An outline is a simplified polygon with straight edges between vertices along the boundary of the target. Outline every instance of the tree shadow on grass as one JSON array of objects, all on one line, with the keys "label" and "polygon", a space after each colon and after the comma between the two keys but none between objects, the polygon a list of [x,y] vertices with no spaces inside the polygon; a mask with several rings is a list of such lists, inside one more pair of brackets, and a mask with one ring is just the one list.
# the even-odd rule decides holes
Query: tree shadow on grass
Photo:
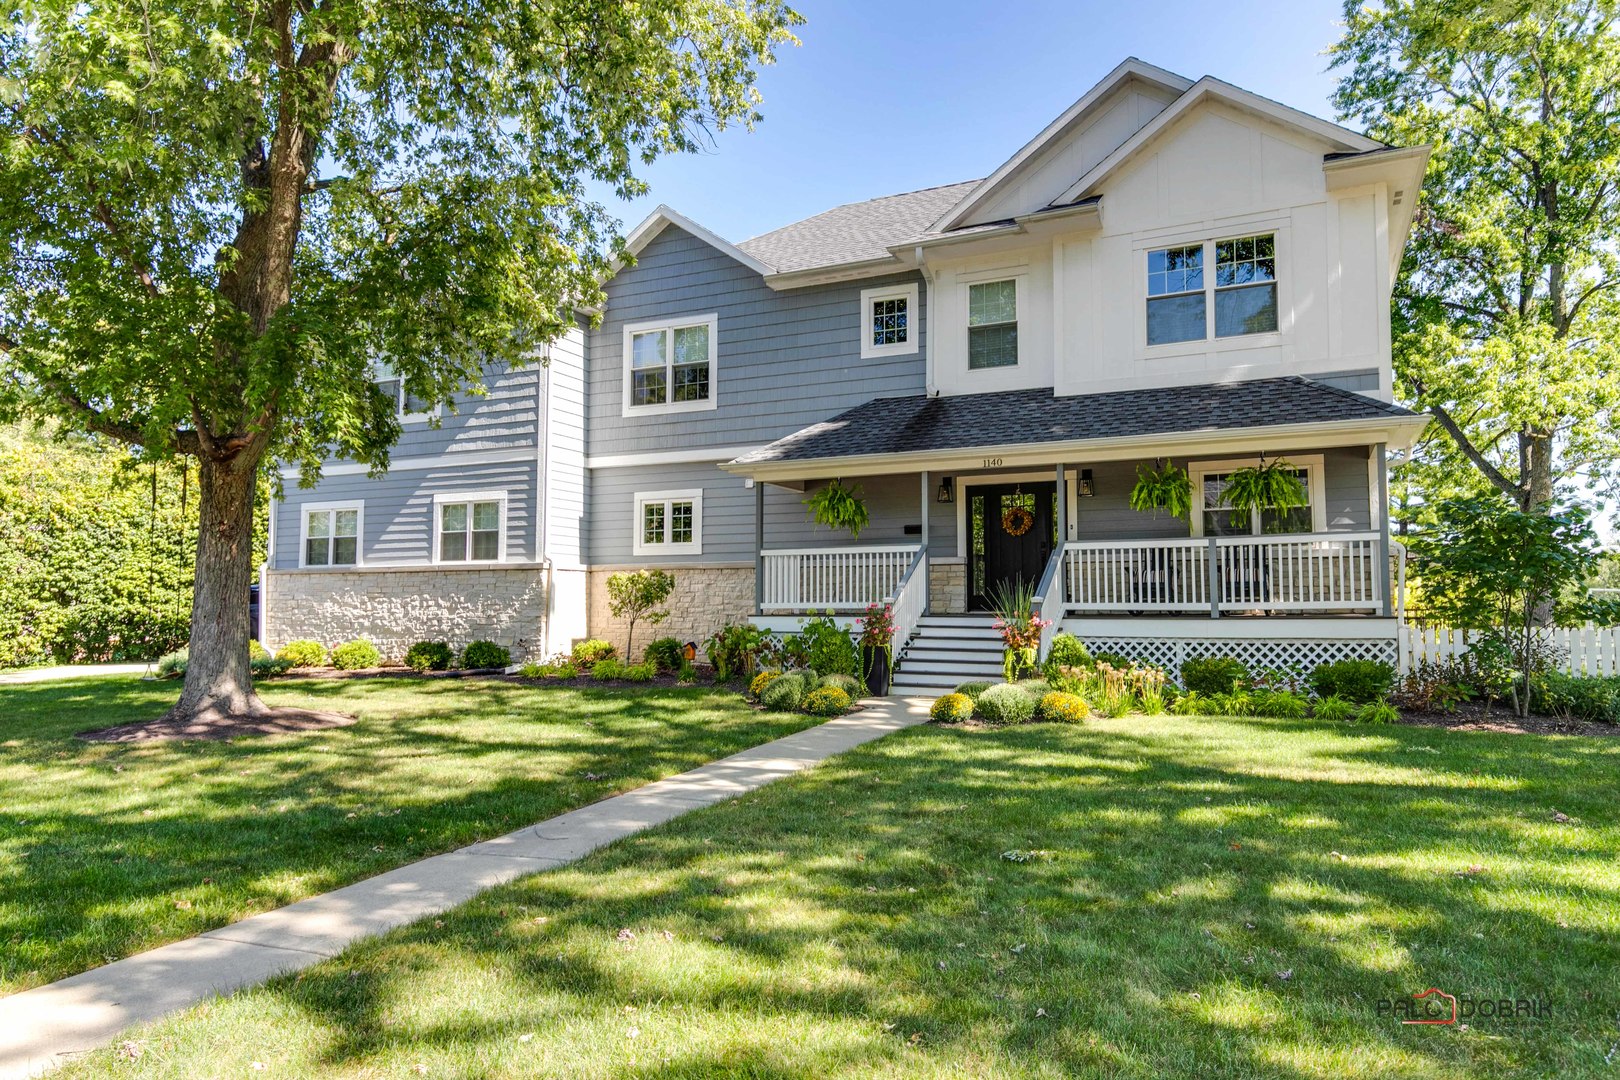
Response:
[{"label": "tree shadow on grass", "polygon": [[353,727],[286,737],[117,745],[88,744],[70,738],[92,712],[105,715],[150,701],[155,689],[123,680],[94,687],[6,688],[0,706],[10,712],[0,756],[0,985],[21,988],[196,933],[419,859],[500,834],[804,727],[811,718],[754,713],[722,693],[699,690],[596,693],[547,691],[505,683],[393,681],[275,684],[270,700],[331,701],[362,714]]},{"label": "tree shadow on grass", "polygon": [[[918,1075],[1377,1076],[1602,1074],[1620,994],[1620,840],[1611,818],[1615,754],[1565,740],[1270,722],[1165,721],[985,731],[915,729],[846,755],[812,773],[618,843],[581,863],[500,888],[440,920],[409,928],[222,1007],[241,1023],[271,1000],[317,1034],[305,1049],[319,1069],[362,1069],[393,1060],[485,1061],[521,1072],[520,1030],[580,1076],[819,1075],[848,1070]],[[1377,1007],[1433,985],[1482,998],[1516,994],[1552,1002],[1552,1018],[1460,1030],[1404,1027]],[[1572,822],[1551,819],[1553,800]]]}]

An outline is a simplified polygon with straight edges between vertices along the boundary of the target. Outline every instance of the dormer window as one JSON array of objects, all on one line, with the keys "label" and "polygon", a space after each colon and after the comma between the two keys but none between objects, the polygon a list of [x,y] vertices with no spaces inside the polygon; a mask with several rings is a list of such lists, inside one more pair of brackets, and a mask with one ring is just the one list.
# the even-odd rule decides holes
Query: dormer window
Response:
[{"label": "dormer window", "polygon": [[861,358],[868,359],[896,355],[915,354],[918,350],[917,336],[920,325],[916,319],[919,293],[917,283],[863,290],[861,294],[862,326]]},{"label": "dormer window", "polygon": [[[1149,346],[1271,332],[1278,330],[1275,234],[1266,234],[1151,250],[1147,254],[1146,331]],[[1212,276],[1205,271],[1212,262],[1216,271]]]}]

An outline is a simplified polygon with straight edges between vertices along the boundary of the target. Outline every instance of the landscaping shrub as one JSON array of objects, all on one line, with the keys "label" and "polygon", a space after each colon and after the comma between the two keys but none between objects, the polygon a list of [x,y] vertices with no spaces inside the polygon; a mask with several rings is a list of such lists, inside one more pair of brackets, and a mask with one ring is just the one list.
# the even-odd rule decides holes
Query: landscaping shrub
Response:
[{"label": "landscaping shrub", "polygon": [[1038,703],[1035,714],[1037,719],[1049,722],[1079,722],[1090,716],[1089,706],[1083,698],[1077,695],[1060,691],[1052,691],[1044,695]]},{"label": "landscaping shrub", "polygon": [[982,694],[994,684],[987,682],[970,682],[962,683],[955,687],[953,693],[968,697],[971,701],[976,702]]},{"label": "landscaping shrub", "polygon": [[646,647],[643,661],[652,663],[660,673],[675,672],[685,661],[683,644],[679,639],[672,637],[665,637],[654,640]]},{"label": "landscaping shrub", "polygon": [[1059,632],[1052,640],[1044,669],[1049,675],[1065,667],[1075,668],[1091,666],[1093,659],[1082,642],[1071,634]]},{"label": "landscaping shrub", "polygon": [[1531,707],[1534,712],[1608,723],[1620,723],[1620,677],[1572,676],[1557,672],[1547,672],[1532,680]]},{"label": "landscaping shrub", "polygon": [[1207,696],[1232,693],[1235,689],[1246,690],[1253,684],[1246,665],[1231,657],[1191,658],[1182,664],[1180,673],[1183,688]]},{"label": "landscaping shrub", "polygon": [[698,673],[696,668],[689,662],[683,662],[676,674],[677,683],[682,686],[695,684]]},{"label": "landscaping shrub", "polygon": [[821,717],[834,717],[842,715],[850,709],[851,697],[841,687],[829,685],[818,687],[807,694],[801,704],[801,709],[811,715]]},{"label": "landscaping shrub", "polygon": [[447,670],[450,666],[454,656],[452,649],[446,642],[432,642],[424,641],[412,644],[404,656],[404,663],[413,670],[419,672]]},{"label": "landscaping shrub", "polygon": [[930,708],[930,719],[937,722],[954,723],[966,721],[972,717],[974,710],[974,700],[965,694],[958,692],[953,692],[937,699]]},{"label": "landscaping shrub", "polygon": [[1312,691],[1317,697],[1338,696],[1353,703],[1368,703],[1380,700],[1389,693],[1395,678],[1395,669],[1388,664],[1378,661],[1350,659],[1318,665],[1311,673],[1309,681]]},{"label": "landscaping shrub", "polygon": [[186,671],[188,656],[188,649],[181,649],[160,657],[156,665],[156,674],[159,679],[182,678]]},{"label": "landscaping shrub", "polygon": [[798,635],[805,648],[807,665],[818,675],[842,674],[856,677],[860,672],[860,655],[852,637],[846,629],[828,615],[804,620]]},{"label": "landscaping shrub", "polygon": [[1400,718],[1398,711],[1386,701],[1381,700],[1364,704],[1356,711],[1355,719],[1357,723],[1370,724],[1386,724],[1398,722]]},{"label": "landscaping shrub", "polygon": [[840,690],[852,700],[858,698],[864,691],[864,686],[860,679],[850,675],[838,673],[821,676],[815,684],[815,688],[834,687]]},{"label": "landscaping shrub", "polygon": [[270,659],[271,655],[267,649],[256,639],[250,639],[248,645],[250,662],[261,660]]},{"label": "landscaping shrub", "polygon": [[585,639],[574,644],[571,653],[573,662],[580,667],[589,667],[600,661],[616,658],[616,647],[609,642],[599,639]]},{"label": "landscaping shrub", "polygon": [[382,658],[376,646],[369,640],[362,638],[339,644],[331,650],[330,663],[339,670],[354,670],[378,667]]},{"label": "landscaping shrub", "polygon": [[1254,701],[1252,696],[1247,690],[1235,690],[1231,692],[1211,695],[1209,701],[1215,715],[1234,717],[1254,715]]},{"label": "landscaping shrub", "polygon": [[324,665],[327,661],[327,653],[324,647],[317,641],[302,639],[288,642],[277,652],[277,658],[288,661],[294,668],[315,667]]},{"label": "landscaping shrub", "polygon": [[1471,671],[1467,670],[1452,657],[1441,663],[1426,659],[1418,662],[1415,668],[1399,678],[1390,694],[1391,701],[1403,710],[1454,713],[1461,704],[1474,698],[1477,692]]},{"label": "landscaping shrub", "polygon": [[252,676],[256,678],[276,676],[284,674],[293,667],[289,661],[269,656],[267,652],[265,656],[250,659],[250,669]]},{"label": "landscaping shrub", "polygon": [[644,662],[636,665],[627,665],[623,667],[620,677],[631,682],[648,682],[657,676],[658,670],[655,664]]},{"label": "landscaping shrub", "polygon": [[623,663],[611,657],[598,660],[590,667],[591,678],[601,681],[610,681],[622,678],[625,667]]},{"label": "landscaping shrub", "polygon": [[779,672],[760,672],[754,676],[749,685],[746,695],[751,700],[759,700],[765,688],[782,674]]},{"label": "landscaping shrub", "polygon": [[1007,725],[1026,723],[1033,718],[1037,702],[1030,694],[1015,684],[998,684],[988,688],[979,696],[975,704],[977,714],[989,723]]},{"label": "landscaping shrub", "polygon": [[1214,701],[1197,691],[1190,690],[1180,695],[1168,708],[1172,714],[1182,716],[1194,716],[1217,715],[1218,709]]},{"label": "landscaping shrub", "polygon": [[1309,704],[1303,696],[1286,690],[1254,691],[1250,698],[1251,715],[1262,717],[1290,719],[1304,718],[1309,713]]},{"label": "landscaping shrub", "polygon": [[1353,718],[1356,712],[1356,706],[1342,698],[1334,695],[1318,699],[1314,704],[1313,714],[1316,719],[1334,722],[1348,722]]},{"label": "landscaping shrub", "polygon": [[1053,690],[1054,686],[1046,680],[1034,678],[1020,680],[1015,684],[1038,701]]},{"label": "landscaping shrub", "polygon": [[462,655],[462,667],[468,669],[502,669],[510,664],[510,650],[491,641],[485,640],[477,640],[468,644],[464,649]]},{"label": "landscaping shrub", "polygon": [[782,712],[796,711],[808,692],[808,682],[803,675],[796,673],[788,673],[780,676],[765,687],[760,696],[761,704],[768,710]]},{"label": "landscaping shrub", "polygon": [[772,640],[769,634],[748,623],[726,625],[710,637],[706,644],[706,653],[716,672],[716,679],[721,682],[731,682],[751,675],[762,652]]}]

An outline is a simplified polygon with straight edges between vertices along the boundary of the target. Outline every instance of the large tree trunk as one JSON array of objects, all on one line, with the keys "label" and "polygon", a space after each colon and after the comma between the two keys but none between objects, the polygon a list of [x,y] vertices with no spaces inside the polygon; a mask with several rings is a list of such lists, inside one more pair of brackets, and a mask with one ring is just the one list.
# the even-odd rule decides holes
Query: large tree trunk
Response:
[{"label": "large tree trunk", "polygon": [[204,452],[199,457],[199,531],[188,660],[182,696],[166,718],[189,722],[211,722],[235,718],[267,715],[269,710],[253,691],[248,651],[253,517],[258,458],[244,453],[221,459]]}]

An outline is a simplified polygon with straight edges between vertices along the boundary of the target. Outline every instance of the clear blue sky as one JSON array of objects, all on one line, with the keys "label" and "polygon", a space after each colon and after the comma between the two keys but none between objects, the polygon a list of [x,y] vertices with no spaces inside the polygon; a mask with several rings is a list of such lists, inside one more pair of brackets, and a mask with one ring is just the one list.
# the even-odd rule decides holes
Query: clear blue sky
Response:
[{"label": "clear blue sky", "polygon": [[644,173],[652,185],[650,197],[629,203],[610,201],[629,230],[659,203],[666,203],[731,240],[742,240],[841,203],[985,176],[1125,57],[1133,55],[1191,78],[1209,74],[1316,115],[1332,118],[1328,97],[1334,83],[1322,51],[1339,37],[1340,4],[1335,0],[1218,4],[1163,0],[1151,4],[1026,0],[797,0],[807,23],[799,29],[800,46],[783,50],[777,65],[761,72],[764,120],[754,132],[728,131],[718,138],[711,152],[665,159]]}]

